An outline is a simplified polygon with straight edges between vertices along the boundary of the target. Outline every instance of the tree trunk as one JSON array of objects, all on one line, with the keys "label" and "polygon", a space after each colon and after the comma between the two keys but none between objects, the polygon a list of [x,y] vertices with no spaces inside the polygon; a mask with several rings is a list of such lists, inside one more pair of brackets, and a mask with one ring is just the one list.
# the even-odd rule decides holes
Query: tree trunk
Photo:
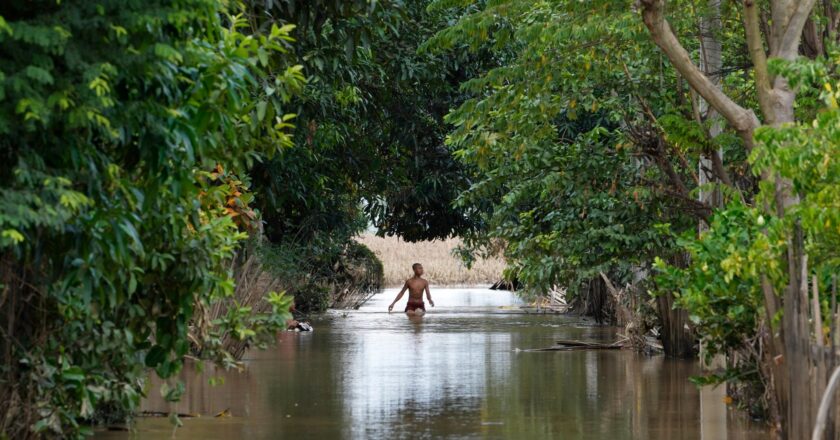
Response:
[{"label": "tree trunk", "polygon": [[693,333],[689,329],[690,322],[687,312],[683,309],[674,307],[674,296],[670,292],[657,297],[657,304],[659,313],[662,323],[662,330],[661,337],[665,354],[674,357],[688,358],[692,357],[696,354],[695,347],[695,339]]},{"label": "tree trunk", "polygon": [[[693,357],[696,353],[696,337],[692,329],[687,310],[674,307],[675,297],[669,292],[657,297],[656,301],[658,314],[662,323],[661,334],[662,343],[665,354],[669,356],[685,358]],[[688,256],[684,254],[675,257],[671,262],[675,267],[686,267],[688,263]]]},{"label": "tree trunk", "polygon": [[[826,347],[821,328],[815,328],[812,334],[811,323],[822,320],[820,308],[809,307],[811,288],[815,297],[818,293],[818,285],[809,283],[808,256],[805,252],[803,231],[798,221],[794,227],[793,236],[789,243],[788,258],[789,283],[785,292],[783,322],[785,334],[784,342],[784,362],[786,366],[790,398],[785,415],[784,434],[787,439],[811,439],[819,407],[831,373],[838,363],[837,355],[832,347]],[[824,429],[828,434],[823,438],[836,438],[836,433],[840,433],[840,421],[836,405]]]},{"label": "tree trunk", "polygon": [[[722,65],[722,45],[720,40],[721,22],[721,0],[708,0],[708,12],[701,19],[700,25],[701,39],[701,47],[699,59],[700,68],[716,88],[720,88]],[[714,175],[715,166],[711,155],[717,155],[717,161],[723,162],[722,149],[701,154],[698,172],[700,189],[699,196],[699,201],[713,207],[718,207],[722,205],[722,198],[719,190],[708,190],[703,187],[720,180]],[[720,116],[716,109],[708,104],[704,98],[700,97],[699,108],[702,123],[710,123],[708,137],[713,140],[721,133],[723,128]],[[705,223],[701,221],[700,226],[701,232],[704,228]]]},{"label": "tree trunk", "polygon": [[[700,22],[700,45],[699,64],[700,68],[716,87],[720,88],[722,66],[722,44],[720,40],[721,24],[721,0],[707,0],[708,11],[702,15]],[[709,189],[710,184],[721,181],[716,172],[722,177],[726,175],[723,166],[723,149],[719,149],[701,153],[698,167],[699,201],[713,208],[717,208],[723,205],[722,193],[719,188]],[[709,124],[707,135],[712,142],[723,130],[723,122],[717,111],[707,103],[706,99],[699,97],[699,108],[700,124]],[[705,344],[701,339],[699,346],[700,361],[703,368],[714,369],[725,365],[726,359],[724,355],[717,354],[711,362],[706,363]],[[701,219],[698,223],[698,234],[708,229],[708,224]]]}]

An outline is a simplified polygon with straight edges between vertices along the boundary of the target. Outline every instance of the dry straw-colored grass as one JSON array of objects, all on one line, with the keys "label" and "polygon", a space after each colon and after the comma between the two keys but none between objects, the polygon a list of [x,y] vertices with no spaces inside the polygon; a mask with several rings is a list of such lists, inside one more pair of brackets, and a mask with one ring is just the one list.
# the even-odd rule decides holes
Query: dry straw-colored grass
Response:
[{"label": "dry straw-colored grass", "polygon": [[399,287],[412,273],[411,265],[416,262],[424,265],[425,277],[432,285],[476,285],[491,284],[499,280],[505,265],[503,260],[498,258],[478,260],[469,271],[458,258],[452,255],[452,250],[461,243],[458,238],[428,242],[408,243],[396,237],[378,237],[369,233],[356,238],[357,240],[372,250],[382,262],[384,267],[384,281],[386,287]]}]

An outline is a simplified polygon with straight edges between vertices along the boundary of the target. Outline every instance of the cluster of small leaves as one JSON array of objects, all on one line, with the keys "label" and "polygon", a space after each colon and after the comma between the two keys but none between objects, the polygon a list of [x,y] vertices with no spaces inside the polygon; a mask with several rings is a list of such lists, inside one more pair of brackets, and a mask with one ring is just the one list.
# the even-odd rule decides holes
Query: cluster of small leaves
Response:
[{"label": "cluster of small leaves", "polygon": [[241,369],[243,362],[225,349],[225,340],[227,336],[233,341],[241,342],[248,348],[264,349],[274,342],[277,332],[287,329],[287,320],[291,317],[289,310],[294,301],[294,296],[285,293],[269,292],[263,299],[268,305],[268,310],[263,312],[256,312],[252,306],[242,306],[235,298],[231,299],[232,304],[228,306],[224,315],[213,321],[208,333],[201,341],[201,358],[208,358],[223,367]]},{"label": "cluster of small leaves", "polygon": [[785,276],[779,260],[786,250],[785,238],[772,235],[767,231],[776,231],[777,222],[773,219],[768,220],[756,209],[733,204],[725,210],[716,212],[710,221],[709,229],[698,238],[691,234],[687,234],[679,240],[679,245],[689,253],[691,263],[686,269],[670,266],[658,258],[655,266],[660,272],[657,278],[657,289],[663,292],[673,292],[679,306],[689,311],[690,319],[703,339],[706,349],[705,354],[709,362],[714,355],[741,347],[754,336],[763,310],[763,298],[760,285],[760,274],[766,274],[778,283],[784,282]]},{"label": "cluster of small leaves", "polygon": [[[300,69],[288,60],[291,27],[274,26],[258,34],[243,34],[244,20],[216,0],[105,2],[5,2],[0,8],[0,101],[0,232],[0,252],[11,268],[2,279],[4,291],[18,299],[3,316],[4,344],[11,344],[14,356],[4,359],[3,376],[16,378],[0,385],[5,396],[18,395],[35,409],[35,419],[20,418],[35,434],[75,438],[87,430],[79,423],[100,408],[115,407],[130,412],[138,403],[146,366],[165,378],[177,373],[189,348],[188,329],[197,306],[207,306],[232,295],[234,287],[228,263],[244,237],[239,217],[251,215],[247,185],[238,178],[256,160],[291,144],[288,99],[305,84]],[[244,338],[261,338],[285,316],[286,298],[271,296],[273,313],[249,320],[237,315],[216,323],[218,332],[232,331]],[[207,173],[219,166],[231,171],[228,179],[218,179]]]},{"label": "cluster of small leaves", "polygon": [[[837,73],[828,68],[825,61],[802,60],[778,66],[779,71],[790,79],[791,83],[802,87],[803,93],[814,97],[816,102],[804,101],[801,106],[815,108],[811,122],[794,124],[772,129],[767,128],[757,131],[756,136],[762,147],[753,153],[751,158],[756,170],[770,170],[791,181],[800,201],[786,218],[786,228],[792,228],[792,221],[799,221],[806,233],[807,247],[810,263],[813,267],[840,268],[840,181],[840,164],[837,159],[840,154],[840,84]],[[765,188],[761,201],[772,203],[770,188]],[[830,59],[840,60],[840,52],[835,52]]]}]

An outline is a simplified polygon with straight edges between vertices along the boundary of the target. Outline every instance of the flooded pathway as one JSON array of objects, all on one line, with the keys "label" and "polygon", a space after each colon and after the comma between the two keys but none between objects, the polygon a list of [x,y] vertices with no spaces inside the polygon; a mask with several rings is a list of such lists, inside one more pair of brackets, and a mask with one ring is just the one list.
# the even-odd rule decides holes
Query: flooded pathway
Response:
[{"label": "flooded pathway", "polygon": [[[162,411],[199,412],[203,417],[185,419],[175,439],[439,439],[575,439],[728,440],[768,438],[766,427],[745,420],[742,414],[725,408],[722,390],[700,392],[687,379],[698,372],[695,361],[668,360],[662,356],[648,357],[627,351],[520,352],[525,349],[551,346],[557,338],[612,341],[615,328],[603,328],[573,317],[516,313],[518,300],[509,293],[477,289],[432,289],[437,308],[421,319],[385,313],[396,292],[387,290],[356,312],[331,312],[313,321],[315,333],[283,333],[278,344],[265,352],[250,352],[245,373],[187,372],[187,393],[181,402],[171,407],[160,401],[155,387],[145,409]],[[138,421],[135,432],[98,432],[97,439],[169,439],[173,429],[166,418],[145,418]],[[212,377],[223,377],[224,385],[212,387],[206,383]],[[211,417],[227,408],[231,417]]]}]

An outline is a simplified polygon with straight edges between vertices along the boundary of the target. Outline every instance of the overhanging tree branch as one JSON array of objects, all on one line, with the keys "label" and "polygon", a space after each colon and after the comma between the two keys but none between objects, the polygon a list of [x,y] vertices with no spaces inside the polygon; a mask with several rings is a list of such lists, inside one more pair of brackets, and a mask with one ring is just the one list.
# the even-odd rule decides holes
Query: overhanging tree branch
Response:
[{"label": "overhanging tree branch", "polygon": [[761,124],[753,111],[740,106],[719,89],[693,62],[688,53],[678,40],[664,16],[664,0],[640,0],[640,4],[644,21],[655,43],[661,48],[673,65],[697,93],[701,95],[713,108],[719,112],[738,133],[743,140],[747,149],[752,149],[753,143],[753,131]]},{"label": "overhanging tree branch", "polygon": [[744,22],[746,38],[750,56],[753,63],[758,99],[761,110],[765,117],[772,114],[772,87],[767,65],[767,58],[764,47],[760,29],[759,7],[755,0],[744,0]]}]

